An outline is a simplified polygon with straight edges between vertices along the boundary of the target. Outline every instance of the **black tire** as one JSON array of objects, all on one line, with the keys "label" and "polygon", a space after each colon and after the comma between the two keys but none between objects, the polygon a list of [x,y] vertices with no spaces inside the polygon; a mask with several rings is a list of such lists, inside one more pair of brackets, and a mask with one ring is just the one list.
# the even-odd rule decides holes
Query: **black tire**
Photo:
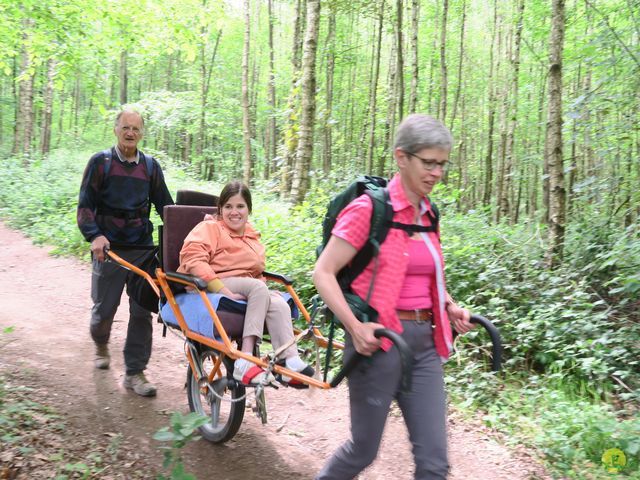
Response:
[{"label": "black tire", "polygon": [[[200,386],[189,365],[187,375],[187,393],[190,410],[208,417],[210,421],[199,428],[201,435],[210,442],[217,443],[223,443],[233,438],[238,431],[243,420],[245,408],[245,398],[237,399],[245,396],[245,387],[226,374],[232,367],[231,359],[225,359],[221,366],[221,374],[211,383]],[[205,376],[209,374],[219,356],[219,352],[205,347],[200,353],[201,367]],[[212,388],[222,399],[218,398],[211,390]]]}]

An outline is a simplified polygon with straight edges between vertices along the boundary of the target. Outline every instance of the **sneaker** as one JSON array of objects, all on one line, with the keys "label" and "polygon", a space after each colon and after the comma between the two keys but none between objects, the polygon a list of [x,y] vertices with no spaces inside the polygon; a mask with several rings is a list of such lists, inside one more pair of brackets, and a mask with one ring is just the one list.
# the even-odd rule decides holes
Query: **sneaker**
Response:
[{"label": "sneaker", "polygon": [[244,359],[237,359],[234,363],[234,368],[233,375],[234,379],[247,386],[256,386],[260,384],[271,384],[276,379],[269,373],[268,373],[262,368]]},{"label": "sneaker", "polygon": [[99,369],[108,369],[110,365],[110,356],[108,346],[108,344],[96,344],[96,349],[94,363],[95,367]]},{"label": "sneaker", "polygon": [[[316,371],[310,366],[300,360],[301,361],[291,362],[295,365],[289,366],[286,361],[282,361],[278,362],[280,365],[293,371],[312,378]],[[282,374],[278,374],[276,378],[279,382],[287,386],[297,389],[305,389],[309,388],[309,385],[305,383]]]},{"label": "sneaker", "polygon": [[144,373],[140,372],[140,373],[132,375],[125,375],[123,383],[124,387],[128,389],[132,389],[136,394],[147,397],[155,396],[157,391],[156,386],[149,382],[145,377]]}]

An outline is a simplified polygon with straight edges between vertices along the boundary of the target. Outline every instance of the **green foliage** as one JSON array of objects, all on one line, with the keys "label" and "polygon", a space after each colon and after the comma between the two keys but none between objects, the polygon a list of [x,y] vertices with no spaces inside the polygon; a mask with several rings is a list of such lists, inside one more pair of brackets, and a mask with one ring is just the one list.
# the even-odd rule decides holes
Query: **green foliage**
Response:
[{"label": "green foliage", "polygon": [[195,476],[186,472],[182,460],[180,453],[181,449],[188,443],[199,439],[195,432],[201,426],[207,423],[210,420],[205,416],[192,412],[186,415],[176,412],[171,417],[171,423],[170,427],[164,427],[156,432],[153,437],[156,440],[163,442],[170,442],[170,446],[159,447],[164,450],[164,457],[163,468],[170,471],[169,476],[158,475],[158,480],[196,480]]},{"label": "green foliage", "polygon": [[294,286],[298,294],[306,303],[316,292],[311,280],[311,273],[316,257],[315,251],[321,240],[321,224],[330,197],[329,192],[316,188],[310,194],[306,200],[298,206],[290,207],[280,202],[274,200],[261,202],[253,214],[253,222],[262,234],[262,240],[265,245],[267,254],[267,270],[278,272],[291,276],[295,282]]},{"label": "green foliage", "polygon": [[620,448],[626,454],[627,464],[622,473],[622,477],[640,478],[640,412],[614,412],[609,405],[578,399],[555,387],[554,383],[543,376],[508,375],[502,380],[497,380],[495,376],[480,373],[474,364],[469,364],[447,378],[449,389],[459,406],[469,412],[477,413],[478,406],[483,412],[483,421],[490,427],[507,433],[511,443],[534,448],[543,453],[549,469],[564,478],[581,479],[603,474],[601,458],[606,449]]},{"label": "green foliage", "polygon": [[35,161],[27,168],[23,168],[18,161],[7,161],[0,163],[0,215],[8,220],[9,225],[24,231],[38,244],[48,243],[56,246],[55,252],[81,254],[86,247],[75,222],[75,213],[81,176],[89,156],[84,161],[66,151],[58,151],[48,159]]},{"label": "green foliage", "polygon": [[[506,365],[511,370],[531,369],[542,372],[578,395],[597,397],[615,391],[628,400],[640,398],[640,361],[637,356],[640,334],[640,325],[621,316],[622,312],[610,304],[625,305],[633,301],[635,292],[630,289],[624,293],[619,289],[615,290],[616,297],[611,297],[612,289],[603,292],[600,274],[605,265],[626,264],[618,272],[626,272],[635,260],[630,253],[638,250],[637,242],[632,235],[620,237],[613,244],[593,239],[591,244],[585,239],[584,230],[567,236],[567,252],[575,252],[575,259],[552,272],[544,267],[545,244],[542,240],[544,233],[526,226],[491,225],[482,214],[451,215],[445,213],[446,218],[443,222],[443,249],[448,260],[447,277],[449,288],[455,297],[477,312],[493,320],[500,329],[505,347]],[[592,276],[587,268],[575,269],[580,258],[588,258],[587,264],[593,269]],[[477,342],[478,333],[465,336],[461,342]],[[601,258],[597,259],[587,251],[592,248]],[[622,387],[618,380],[622,381],[631,391]]]}]

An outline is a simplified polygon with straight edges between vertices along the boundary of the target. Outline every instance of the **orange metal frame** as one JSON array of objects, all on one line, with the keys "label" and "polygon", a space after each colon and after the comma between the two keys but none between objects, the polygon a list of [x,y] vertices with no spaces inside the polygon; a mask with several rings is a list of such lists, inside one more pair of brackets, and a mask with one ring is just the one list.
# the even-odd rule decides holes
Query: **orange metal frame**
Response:
[{"label": "orange metal frame", "polygon": [[[182,332],[185,337],[218,351],[220,355],[209,375],[209,382],[214,377],[221,374],[220,368],[223,356],[227,356],[233,359],[242,358],[264,368],[268,368],[268,363],[263,359],[243,352],[235,348],[207,295],[207,291],[199,290],[194,283],[178,279],[172,277],[171,282],[176,282],[193,288],[201,298],[211,318],[220,340],[204,336],[190,330],[178,305],[169,284],[166,273],[160,268],[156,269],[156,278],[132,264],[126,261],[112,251],[108,251],[107,255],[114,261],[124,267],[145,278],[159,298],[161,288],[177,320]],[[275,364],[273,371],[317,388],[327,389],[332,388],[330,384],[299,373]],[[273,277],[266,277],[271,281],[282,284],[309,325],[312,318],[292,287],[281,280]],[[313,327],[313,340],[321,347],[327,348],[329,339],[325,338],[317,327]],[[185,347],[185,353],[193,372],[198,372],[190,351]],[[344,345],[340,342],[333,341],[333,348],[344,349]],[[299,329],[293,329],[296,335],[300,333]]]}]

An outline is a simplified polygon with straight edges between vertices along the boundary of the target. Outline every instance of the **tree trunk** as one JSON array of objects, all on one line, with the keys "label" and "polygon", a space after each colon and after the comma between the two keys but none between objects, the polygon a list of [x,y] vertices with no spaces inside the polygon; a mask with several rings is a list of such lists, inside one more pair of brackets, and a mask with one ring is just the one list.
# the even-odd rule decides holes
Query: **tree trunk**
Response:
[{"label": "tree trunk", "polygon": [[335,8],[332,4],[330,8],[330,13],[328,21],[328,28],[326,44],[327,53],[326,76],[326,105],[323,126],[323,171],[326,175],[330,172],[332,165],[332,137],[333,93],[335,62],[335,43],[336,15]]},{"label": "tree trunk", "polygon": [[411,50],[412,54],[411,63],[411,78],[409,104],[409,113],[415,113],[417,106],[419,71],[418,38],[419,24],[419,0],[412,0],[411,11],[412,26],[411,33]]},{"label": "tree trunk", "polygon": [[494,0],[494,10],[493,25],[491,39],[491,46],[489,56],[489,72],[487,80],[487,84],[489,91],[488,119],[487,123],[488,127],[487,136],[487,145],[484,170],[485,176],[484,180],[483,203],[485,207],[489,206],[491,202],[492,191],[493,153],[493,140],[495,117],[496,101],[496,97],[494,81],[494,61],[498,24],[498,11],[497,0]]},{"label": "tree trunk", "polygon": [[183,131],[182,161],[186,163],[190,162],[189,157],[190,159],[192,140],[192,135],[188,131],[184,130]]},{"label": "tree trunk", "polygon": [[283,155],[284,159],[281,171],[280,197],[288,200],[291,196],[292,172],[299,141],[300,99],[300,92],[298,86],[300,80],[302,41],[301,41],[306,9],[306,2],[303,0],[296,0],[292,54],[292,82],[287,107],[288,115],[287,124],[284,133]]},{"label": "tree trunk", "polygon": [[[367,140],[369,133],[371,106],[371,96],[373,89],[374,79],[374,73],[376,62],[376,41],[373,39],[377,38],[376,34],[377,22],[376,18],[371,19],[371,30],[374,32],[372,37],[369,69],[368,73],[369,85],[368,89],[369,95],[369,101],[362,116],[363,120],[358,140],[355,145],[355,153],[352,154],[350,150],[345,156],[357,159],[356,162],[360,164],[360,159],[363,159],[364,165],[368,165],[369,153],[368,149],[369,145]],[[350,91],[349,86],[347,91]]]},{"label": "tree trunk", "polygon": [[402,12],[403,8],[403,4],[402,0],[397,0],[396,3],[397,8],[396,37],[396,87],[397,109],[399,118],[402,118],[404,114],[404,63],[403,40],[403,17]]},{"label": "tree trunk", "polygon": [[538,147],[537,154],[544,159],[541,171],[534,163],[533,170],[534,186],[531,197],[531,217],[533,218],[538,209],[538,180],[542,178],[542,200],[544,207],[544,215],[542,219],[543,223],[548,223],[548,171],[547,158],[545,154],[543,136],[546,135],[545,128],[543,127],[545,110],[544,107],[546,93],[547,81],[546,74],[541,70],[539,77],[541,85],[539,89],[540,93],[538,96],[538,106],[537,110],[538,114],[535,143],[538,146],[542,145],[542,148]]},{"label": "tree trunk", "polygon": [[47,156],[50,150],[51,140],[52,116],[54,92],[54,80],[56,71],[57,61],[52,58],[47,61],[47,79],[45,87],[43,103],[44,111],[42,123],[41,146],[41,152],[43,156]]},{"label": "tree trunk", "polygon": [[128,79],[127,56],[127,50],[122,50],[120,58],[120,85],[119,96],[121,105],[126,105],[128,101]]},{"label": "tree trunk", "polygon": [[275,56],[273,40],[274,20],[272,0],[268,0],[268,36],[269,58],[269,77],[267,89],[268,103],[269,109],[268,116],[266,140],[266,158],[264,170],[264,179],[268,179],[271,171],[272,165],[275,160],[276,154],[276,141],[277,136],[276,127],[276,99],[275,76]]},{"label": "tree trunk", "polygon": [[512,186],[511,178],[514,165],[515,133],[517,125],[518,103],[518,95],[519,91],[518,84],[520,65],[520,51],[525,4],[523,0],[518,0],[517,5],[517,12],[515,26],[515,32],[513,44],[513,51],[511,55],[512,72],[510,94],[508,105],[508,114],[509,122],[507,132],[505,148],[503,176],[503,184],[502,193],[499,206],[501,217],[513,221],[513,216],[510,207],[511,207],[509,199],[511,194]]},{"label": "tree trunk", "polygon": [[397,53],[396,37],[394,37],[389,58],[387,97],[387,114],[385,124],[385,141],[382,150],[382,154],[379,156],[376,174],[380,176],[384,176],[385,166],[387,159],[393,140],[394,131],[397,100],[396,96],[397,92],[395,88],[396,82],[396,75],[397,71],[392,67],[396,63],[394,58]]},{"label": "tree trunk", "polygon": [[320,15],[320,0],[307,0],[307,15],[302,66],[302,84],[300,138],[296,154],[296,162],[292,184],[291,197],[295,204],[299,204],[303,201],[309,187],[309,172],[313,151],[313,137],[315,121],[315,111],[316,105],[315,100],[316,78],[315,74],[318,31]]},{"label": "tree trunk", "polygon": [[251,140],[251,117],[249,97],[249,66],[250,44],[250,0],[244,0],[244,36],[242,66],[242,99],[243,121],[243,137],[244,143],[243,166],[243,181],[246,185],[250,184],[252,173]]},{"label": "tree trunk", "polygon": [[549,242],[547,254],[547,260],[550,267],[554,268],[562,261],[565,229],[565,192],[563,166],[562,119],[562,53],[564,40],[565,18],[565,7],[564,0],[552,0],[552,14],[549,53],[548,101],[547,128],[545,151],[549,166],[550,193],[549,204]]},{"label": "tree trunk", "polygon": [[33,93],[34,76],[31,72],[32,64],[31,57],[27,47],[28,30],[33,23],[31,20],[24,21],[23,47],[17,84],[18,97],[12,154],[17,155],[22,154],[24,157],[24,162],[27,166],[27,158],[30,152],[30,142],[32,127]]},{"label": "tree trunk", "polygon": [[200,70],[201,75],[199,128],[196,143],[196,155],[201,162],[203,153],[206,135],[206,113],[211,76],[222,31],[220,28],[217,34],[216,39],[208,66],[206,59],[206,44],[205,37],[207,32],[204,26],[201,31],[203,37],[201,45],[200,59],[201,63]]},{"label": "tree trunk", "polygon": [[370,117],[369,124],[369,134],[367,154],[366,165],[366,171],[370,173],[373,169],[373,157],[375,149],[376,114],[377,112],[377,92],[379,76],[382,38],[384,15],[385,1],[381,0],[378,21],[377,37],[374,58],[374,62],[369,100],[369,113]]},{"label": "tree trunk", "polygon": [[454,96],[454,100],[451,117],[449,121],[449,129],[453,132],[454,128],[454,124],[457,114],[458,106],[463,82],[462,75],[464,60],[464,46],[466,23],[466,0],[462,0],[462,12],[460,32],[459,53],[459,59],[457,75],[456,88]]},{"label": "tree trunk", "polygon": [[438,107],[439,109],[439,102],[435,93],[436,89],[435,86],[436,58],[435,53],[437,49],[438,41],[438,34],[439,10],[440,2],[435,2],[434,24],[433,33],[431,44],[429,51],[429,76],[427,97],[429,102],[428,109],[431,112],[435,111],[439,117]]},{"label": "tree trunk", "polygon": [[440,43],[440,61],[441,73],[440,96],[439,119],[444,123],[446,122],[447,108],[447,86],[448,80],[447,76],[446,53],[446,35],[447,27],[448,5],[448,0],[443,0],[443,6],[441,30]]},{"label": "tree trunk", "polygon": [[173,63],[174,58],[174,54],[172,53],[167,56],[168,57],[165,82],[164,88],[168,91],[172,91],[173,87],[172,84],[172,80],[174,76]]}]

